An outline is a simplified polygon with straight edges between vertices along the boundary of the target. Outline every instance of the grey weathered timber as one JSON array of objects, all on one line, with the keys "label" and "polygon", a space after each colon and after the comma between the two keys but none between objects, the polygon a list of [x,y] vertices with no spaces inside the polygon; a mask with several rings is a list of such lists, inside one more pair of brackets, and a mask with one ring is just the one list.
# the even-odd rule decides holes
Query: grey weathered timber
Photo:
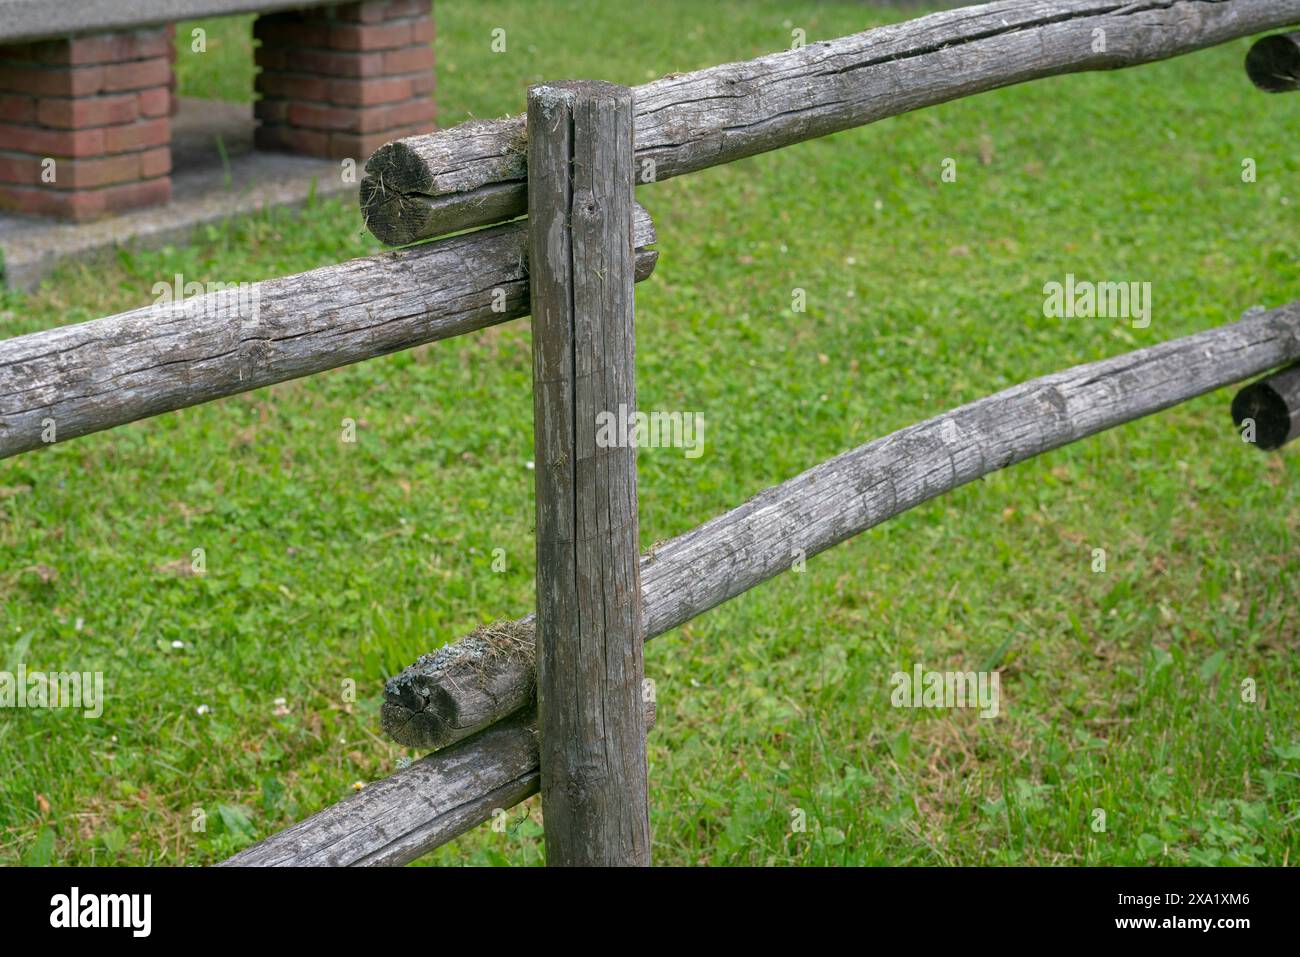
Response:
[{"label": "grey weathered timber", "polygon": [[[468,736],[498,719],[503,702],[532,701],[535,693],[535,653],[533,616],[528,616],[522,628],[510,620],[481,626],[462,639],[422,658],[386,682],[381,714],[381,727],[395,740],[423,750],[436,750]],[[524,654],[529,660],[525,668],[510,660]]]},{"label": "grey weathered timber", "polygon": [[[393,866],[406,864],[537,793],[540,784],[536,721],[530,710],[521,712],[454,747],[426,756],[402,770],[234,855],[221,866]],[[644,704],[646,727],[654,726],[654,703]]]},{"label": "grey weathered timber", "polygon": [[474,632],[432,653],[427,653],[385,683],[385,699],[381,706],[381,725],[384,732],[397,743],[421,750],[439,750],[468,737],[525,703],[533,702],[536,690],[535,645],[535,616],[530,614],[517,621],[504,621],[478,627]]},{"label": "grey weathered timber", "polygon": [[1279,371],[1246,386],[1234,398],[1231,408],[1233,420],[1241,430],[1249,419],[1253,424],[1254,443],[1260,450],[1273,450],[1281,447],[1300,435],[1300,363]]},{"label": "grey weathered timber", "polygon": [[535,721],[531,713],[522,713],[450,748],[431,755],[245,850],[225,862],[227,866],[378,866],[404,864],[490,818],[495,808],[507,809],[538,791],[538,763]]},{"label": "grey weathered timber", "polygon": [[[1267,311],[1252,311],[1237,322],[1119,356],[1031,380],[844,453],[759,494],[742,505],[656,547],[641,559],[644,631],[647,641],[791,568],[796,558],[810,557],[934,497],[997,470],[1300,358],[1300,301]],[[450,727],[434,712],[412,721],[423,701],[436,699],[449,715],[458,715],[458,690],[429,673],[424,658],[387,684],[387,705],[407,720],[384,723],[399,743],[414,747],[436,747],[474,731],[464,718]],[[473,696],[463,712],[484,720],[497,720],[530,703],[526,692],[496,700],[492,717]],[[531,655],[517,654],[503,664],[515,689],[531,688]],[[531,616],[509,624],[518,639],[525,640],[533,625]]]},{"label": "grey weathered timber", "polygon": [[[1007,0],[935,14],[751,60],[668,76],[636,88],[635,142],[639,182],[662,180],[962,97],[1052,75],[1127,67],[1168,58],[1258,32],[1300,23],[1300,0]],[[367,225],[380,240],[395,245],[521,215],[526,207],[526,122],[523,116],[500,120],[477,121],[383,145],[368,161],[360,195]]]},{"label": "grey weathered timber", "polygon": [[[0,341],[0,458],[129,422],[458,335],[528,314],[527,225],[519,222],[285,277],[218,291]],[[655,262],[653,223],[640,207],[635,218],[638,280],[650,275]]]},{"label": "grey weathered timber", "polygon": [[1284,92],[1300,90],[1300,31],[1266,37],[1253,44],[1247,55],[1245,66],[1248,77],[1258,88],[1267,92]]},{"label": "grey weathered timber", "polygon": [[337,4],[341,0],[0,0],[0,44],[108,31],[130,30],[204,17],[226,16],[254,12],[260,13]]},{"label": "grey weathered timber", "polygon": [[643,674],[635,445],[600,441],[602,418],[635,408],[632,90],[602,82],[585,81],[531,88],[529,92],[529,187],[536,503],[537,619],[536,663],[541,759],[541,790],[548,864],[558,866],[645,866],[650,864],[645,723],[641,698]]}]

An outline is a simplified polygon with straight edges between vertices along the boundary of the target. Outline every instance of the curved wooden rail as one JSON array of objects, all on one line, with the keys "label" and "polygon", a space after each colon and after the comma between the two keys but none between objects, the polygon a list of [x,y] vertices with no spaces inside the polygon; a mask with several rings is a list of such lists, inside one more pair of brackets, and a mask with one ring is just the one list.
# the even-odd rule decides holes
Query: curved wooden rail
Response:
[{"label": "curved wooden rail", "polygon": [[[751,60],[670,76],[635,88],[635,153],[640,183],[666,179],[959,98],[1047,76],[1134,66],[1183,54],[1266,30],[1300,23],[1300,0],[1006,0],[943,12]],[[398,245],[524,214],[527,204],[525,118],[468,122],[443,131],[398,140],[381,147],[368,161],[360,192],[363,215],[370,230],[384,243]]]}]

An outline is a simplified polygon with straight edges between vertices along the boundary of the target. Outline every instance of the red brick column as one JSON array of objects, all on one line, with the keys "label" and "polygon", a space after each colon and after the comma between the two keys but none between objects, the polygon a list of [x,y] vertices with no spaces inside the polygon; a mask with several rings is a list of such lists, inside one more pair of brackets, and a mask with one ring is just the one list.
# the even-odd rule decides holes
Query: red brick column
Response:
[{"label": "red brick column", "polygon": [[178,94],[178,87],[175,70],[178,54],[176,43],[176,23],[165,25],[164,29],[168,40],[168,58],[171,72],[168,85],[170,106],[168,115],[175,116],[179,109],[180,98]]},{"label": "red brick column", "polygon": [[431,130],[435,117],[434,99],[432,0],[364,0],[328,7],[259,16],[253,34],[262,43],[255,56],[258,67],[256,115],[260,122],[254,138],[257,147],[324,157],[364,159],[386,141]]},{"label": "red brick column", "polygon": [[170,44],[163,28],[130,32],[112,33],[0,47],[0,209],[86,220],[111,212],[170,201]]}]

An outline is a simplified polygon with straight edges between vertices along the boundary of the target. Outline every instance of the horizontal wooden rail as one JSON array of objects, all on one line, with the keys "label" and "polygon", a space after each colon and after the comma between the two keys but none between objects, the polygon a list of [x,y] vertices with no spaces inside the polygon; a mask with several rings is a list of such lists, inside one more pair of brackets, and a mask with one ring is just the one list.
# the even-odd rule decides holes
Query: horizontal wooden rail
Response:
[{"label": "horizontal wooden rail", "polygon": [[[1300,305],[1299,301],[1214,329],[1035,379],[848,451],[758,495],[737,508],[659,546],[641,560],[645,637],[655,637],[789,569],[797,558],[814,555],[934,497],[997,470],[1300,358]],[[439,748],[528,705],[534,692],[531,616],[489,630],[510,636],[510,649],[487,652],[482,631],[421,659],[387,682],[381,720],[385,730],[397,742],[417,748]]]},{"label": "horizontal wooden rail", "polygon": [[[281,278],[260,282],[0,341],[0,458],[152,416],[458,335],[529,314],[526,226],[522,221],[459,236],[407,250],[394,251]],[[633,228],[637,245],[636,279],[645,279],[656,262],[654,227],[647,212],[638,206]]]},{"label": "horizontal wooden rail", "polygon": [[223,866],[377,866],[405,864],[488,819],[496,809],[509,808],[537,792],[540,783],[536,722],[532,713],[521,713],[455,746],[426,757],[230,858]]},{"label": "horizontal wooden rail", "polygon": [[[1127,67],[1172,57],[1263,31],[1300,23],[1300,0],[1004,0],[980,6],[947,11],[752,60],[669,76],[635,88],[635,145],[639,183],[669,178],[974,94],[1052,75]],[[368,160],[360,202],[368,227],[382,242],[397,245],[522,215],[527,206],[525,120],[521,117],[473,122],[384,145]]]},{"label": "horizontal wooden rail", "polygon": [[[451,748],[427,756],[387,778],[366,786],[363,790],[233,856],[221,866],[389,866],[405,864],[493,817],[494,813],[513,807],[538,791],[540,780],[536,717],[531,710],[520,712]],[[655,723],[654,703],[645,704],[647,728]]]}]

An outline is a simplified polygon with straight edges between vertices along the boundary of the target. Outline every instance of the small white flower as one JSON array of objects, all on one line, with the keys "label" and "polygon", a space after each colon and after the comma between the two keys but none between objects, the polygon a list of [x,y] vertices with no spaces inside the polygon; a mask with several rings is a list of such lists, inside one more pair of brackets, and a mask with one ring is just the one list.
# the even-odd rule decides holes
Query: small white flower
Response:
[{"label": "small white flower", "polygon": [[207,704],[202,704],[196,709],[196,713],[201,716],[209,714],[211,710]]},{"label": "small white flower", "polygon": [[179,640],[173,640],[171,643],[171,647],[174,649],[181,649],[185,647],[183,642]]},{"label": "small white flower", "polygon": [[529,470],[535,470],[535,463],[531,460],[525,462],[525,468]]}]

